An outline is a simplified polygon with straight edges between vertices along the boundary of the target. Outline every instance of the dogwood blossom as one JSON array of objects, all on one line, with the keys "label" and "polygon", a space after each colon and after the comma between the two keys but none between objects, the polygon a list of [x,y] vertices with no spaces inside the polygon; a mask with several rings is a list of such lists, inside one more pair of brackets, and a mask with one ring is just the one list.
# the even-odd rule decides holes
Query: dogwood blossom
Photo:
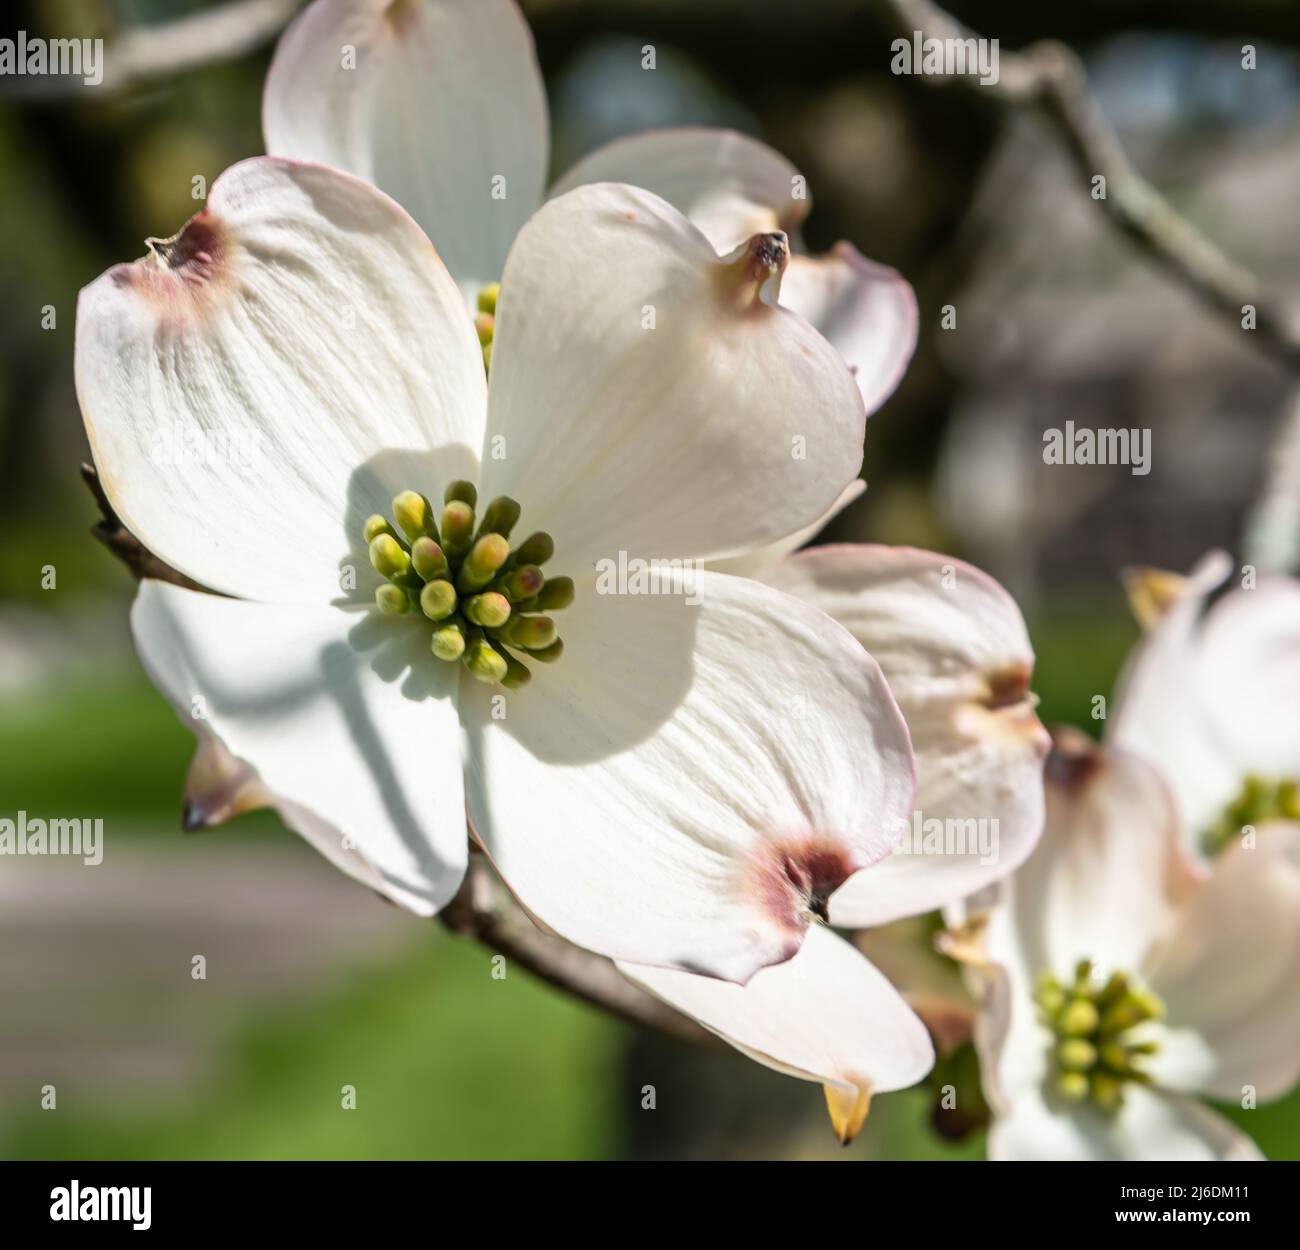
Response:
[{"label": "dogwood blossom", "polygon": [[988,914],[975,978],[984,995],[975,1031],[985,1090],[994,1118],[988,1141],[991,1159],[1243,1159],[1260,1157],[1251,1139],[1195,1097],[1199,1095],[1248,1106],[1286,1094],[1300,1073],[1300,826],[1280,825],[1254,846],[1234,844],[1207,870],[1193,862],[1179,839],[1177,813],[1159,775],[1138,757],[1064,730],[1047,764],[1047,816],[1044,836],[1023,867],[996,891],[998,901]]},{"label": "dogwood blossom", "polygon": [[1249,578],[1209,606],[1209,598],[1232,572],[1227,553],[1212,552],[1187,577],[1151,570],[1136,571],[1129,579],[1130,596],[1150,629],[1128,662],[1108,727],[1108,740],[1139,755],[1158,768],[1172,789],[1185,842],[1197,856],[1209,858],[1242,833],[1276,821],[1300,821],[1300,581],[1282,575]]},{"label": "dogwood blossom", "polygon": [[[266,83],[262,119],[269,153],[328,164],[370,180],[402,204],[426,231],[473,308],[499,278],[513,237],[544,199],[549,152],[548,105],[529,30],[514,0],[315,0],[283,34]],[[585,157],[548,191],[552,198],[585,183],[622,182],[649,189],[679,208],[723,254],[760,231],[794,234],[812,206],[805,179],[782,157],[762,143],[730,130],[679,128],[647,132],[612,142]],[[781,287],[781,302],[816,326],[851,363],[869,413],[895,388],[915,347],[918,314],[911,288],[895,271],[864,259],[850,244],[841,242],[828,256],[793,256]],[[491,296],[479,313],[484,337],[491,336]]]},{"label": "dogwood blossom", "polygon": [[[214,186],[207,209],[138,263],[114,267],[81,294],[76,343],[78,392],[103,486],[122,519],[153,552],[220,596],[145,582],[132,615],[140,653],[156,684],[236,762],[214,771],[229,782],[246,768],[292,826],[338,840],[332,858],[407,906],[429,914],[455,894],[466,859],[466,819],[516,896],[551,930],[602,954],[741,980],[797,951],[810,916],[848,875],[888,855],[915,784],[906,728],[878,668],[846,631],[814,609],[752,580],[686,565],[767,544],[819,517],[858,470],[865,416],[845,363],[809,325],[762,298],[785,265],[784,239],[761,234],[725,261],[671,205],[633,187],[587,186],[551,202],[522,230],[505,267],[490,385],[456,286],[419,228],[393,201],[361,180],[328,168],[265,157],[232,167]],[[600,594],[594,580],[601,561],[627,553],[679,562],[658,594]],[[240,428],[254,434],[255,455],[159,459],[175,428],[208,435]],[[556,660],[556,620],[537,611],[557,584],[565,653]],[[512,549],[506,537],[521,513],[540,530]],[[472,514],[479,494],[489,502],[477,533]],[[420,492],[446,488],[442,513]],[[550,556],[567,577],[540,573]]]}]

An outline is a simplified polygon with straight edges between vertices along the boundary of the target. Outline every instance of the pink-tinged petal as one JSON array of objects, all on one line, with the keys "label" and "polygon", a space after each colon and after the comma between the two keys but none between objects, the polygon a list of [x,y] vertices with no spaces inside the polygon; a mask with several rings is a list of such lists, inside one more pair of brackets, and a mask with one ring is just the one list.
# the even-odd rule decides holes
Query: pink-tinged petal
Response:
[{"label": "pink-tinged petal", "polygon": [[142,664],[201,743],[187,786],[185,820],[190,827],[214,824],[253,807],[274,806],[289,824],[345,871],[418,914],[431,915],[455,894],[468,861],[454,667],[429,663],[426,632],[388,621],[376,632],[375,622],[332,607],[257,604],[185,590],[164,582],[144,581],[132,611],[132,625]]},{"label": "pink-tinged petal", "polygon": [[655,193],[688,218],[708,239],[717,251],[725,254],[756,233],[776,231],[795,232],[811,207],[805,185],[792,164],[768,146],[737,131],[713,128],[684,127],[648,131],[616,139],[583,158],[560,179],[550,192],[552,198],[589,183],[626,183]]},{"label": "pink-tinged petal", "polygon": [[341,565],[364,566],[363,520],[438,466],[442,479],[475,475],[486,403],[481,353],[458,292],[424,235],[398,205],[364,182],[332,170],[263,157],[233,166],[213,185],[208,205],[172,240],[154,244],[149,257],[111,269],[80,293],[76,334],[76,387],[100,479],[123,523],[154,553],[201,584],[252,600],[325,604],[339,597]]},{"label": "pink-tinged petal", "polygon": [[889,853],[898,822],[911,808],[913,777],[905,727],[876,665],[846,632],[818,611],[753,581],[702,571],[687,596],[679,580],[662,594],[599,594],[591,581],[579,584],[574,605],[563,614],[564,655],[556,665],[534,664],[530,686],[501,709],[487,688],[462,690],[462,714],[469,737],[468,800],[472,825],[507,885],[542,924],[577,944],[614,958],[745,981],[762,967],[791,957],[826,898],[849,874]]},{"label": "pink-tinged petal", "polygon": [[833,922],[857,928],[939,908],[1008,875],[1029,855],[1043,827],[1042,762],[1049,745],[1029,691],[1034,655],[1015,601],[992,578],[958,560],[914,549],[861,545],[818,547],[792,556],[765,575],[765,580],[817,607],[844,625],[879,663],[911,731],[918,772],[917,808],[907,823],[904,839],[889,860],[848,881],[830,903]]},{"label": "pink-tinged petal", "polygon": [[816,522],[857,475],[865,423],[861,400],[844,361],[805,321],[768,301],[788,255],[783,235],[759,235],[726,260],[719,259],[706,239],[670,205],[648,192],[620,184],[587,185],[549,202],[528,222],[509,257],[497,309],[484,470],[486,490],[522,500],[532,521],[551,532],[571,572],[589,569],[601,558],[716,558],[751,550]]},{"label": "pink-tinged petal", "polygon": [[541,201],[548,159],[549,131],[545,92],[528,26],[512,0],[315,0],[283,35],[266,83],[262,114],[267,147],[272,154],[329,164],[369,180],[402,204],[433,240],[451,273],[467,292],[499,278],[512,238]]},{"label": "pink-tinged petal", "polygon": [[868,415],[880,407],[897,387],[915,351],[918,331],[918,312],[915,296],[909,283],[894,269],[867,260],[850,244],[842,241],[827,255],[814,257],[794,256],[782,285],[781,302],[815,326],[845,358],[854,372]]},{"label": "pink-tinged petal", "polygon": [[860,1130],[873,1094],[905,1088],[920,1080],[934,1064],[934,1050],[925,1027],[881,973],[853,947],[825,927],[811,926],[798,953],[785,963],[761,970],[744,986],[684,972],[619,963],[621,973],[688,1015],[758,1062],[785,1074],[824,1085],[834,1130],[845,1144]]},{"label": "pink-tinged petal", "polygon": [[1192,1099],[1139,1086],[1129,1086],[1121,1109],[1111,1116],[1088,1107],[1056,1107],[1034,1091],[1019,1100],[1006,1116],[999,1118],[990,1129],[988,1151],[990,1160],[1118,1161],[1252,1161],[1264,1158],[1253,1142],[1229,1121]]},{"label": "pink-tinged petal", "polygon": [[1179,915],[1169,935],[1149,956],[1143,975],[1166,1005],[1170,1030],[1150,1068],[1162,1086],[1202,1092],[1227,1101],[1240,1101],[1248,1086],[1261,1101],[1282,1096],[1300,1079],[1300,824],[1270,824],[1258,829],[1252,846],[1237,842],[1216,859],[1207,881]]}]

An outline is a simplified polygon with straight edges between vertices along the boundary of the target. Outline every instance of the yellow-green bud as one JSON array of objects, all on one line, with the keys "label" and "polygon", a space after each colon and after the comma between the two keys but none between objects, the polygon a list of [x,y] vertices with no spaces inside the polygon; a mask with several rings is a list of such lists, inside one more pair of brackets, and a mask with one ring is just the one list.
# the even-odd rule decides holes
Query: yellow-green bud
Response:
[{"label": "yellow-green bud", "polygon": [[574,583],[572,577],[562,576],[547,580],[539,593],[537,606],[548,611],[562,610],[570,606],[574,599]]},{"label": "yellow-green bud", "polygon": [[486,533],[476,541],[465,559],[457,579],[457,585],[465,592],[477,590],[488,585],[510,555],[508,541],[498,533]]},{"label": "yellow-green bud", "polygon": [[398,524],[408,539],[413,542],[422,536],[434,534],[435,525],[432,506],[427,498],[415,491],[407,490],[396,495],[392,502],[392,512]]},{"label": "yellow-green bud", "polygon": [[554,541],[548,533],[538,531],[524,541],[515,552],[515,563],[520,566],[527,564],[543,565],[554,553]]},{"label": "yellow-green bud", "polygon": [[554,662],[561,658],[564,647],[563,640],[557,637],[550,646],[530,651],[530,658],[541,662],[550,663]]},{"label": "yellow-green bud", "polygon": [[442,513],[441,524],[442,546],[446,555],[453,559],[458,557],[468,549],[474,529],[474,513],[472,505],[463,500],[453,499],[446,504]]},{"label": "yellow-green bud", "polygon": [[1072,1101],[1082,1101],[1086,1099],[1089,1093],[1089,1080],[1083,1073],[1070,1071],[1059,1074],[1055,1085],[1062,1096]]},{"label": "yellow-green bud", "polygon": [[1091,1043],[1079,1038],[1070,1038],[1058,1044],[1056,1052],[1058,1062],[1064,1070],[1086,1070],[1091,1068],[1097,1063],[1097,1050]]},{"label": "yellow-green bud", "polygon": [[473,676],[480,681],[491,684],[501,682],[507,674],[508,666],[505,657],[495,650],[487,639],[480,637],[468,643],[462,661]]},{"label": "yellow-green bud", "polygon": [[410,558],[392,534],[380,533],[369,543],[369,558],[374,568],[383,576],[391,580],[405,574],[410,566]]},{"label": "yellow-green bud", "polygon": [[480,312],[491,315],[495,315],[501,284],[494,282],[480,288],[477,298],[477,307]]},{"label": "yellow-green bud", "polygon": [[423,580],[428,581],[449,575],[449,568],[441,548],[432,537],[424,536],[416,539],[411,548],[411,559],[416,572]]},{"label": "yellow-green bud", "polygon": [[485,347],[492,342],[494,334],[494,317],[489,313],[479,312],[474,319],[475,328],[481,346]]},{"label": "yellow-green bud", "polygon": [[512,655],[504,654],[503,657],[507,665],[507,672],[500,682],[509,689],[517,689],[527,684],[531,679],[531,673],[529,669]]},{"label": "yellow-green bud", "polygon": [[463,655],[466,647],[466,641],[463,627],[457,620],[441,626],[432,633],[431,648],[435,656],[445,661],[455,661]]},{"label": "yellow-green bud", "polygon": [[365,522],[363,528],[363,537],[368,547],[373,542],[374,538],[382,534],[386,534],[396,538],[396,532],[388,519],[380,514],[373,514]]},{"label": "yellow-green bud", "polygon": [[1112,1110],[1120,1105],[1123,1096],[1122,1081],[1100,1070],[1093,1070],[1089,1075],[1089,1090],[1092,1101],[1105,1110]]},{"label": "yellow-green bud", "polygon": [[443,620],[456,610],[457,602],[457,593],[449,581],[439,579],[428,582],[422,589],[419,596],[420,606],[424,615],[433,620]]},{"label": "yellow-green bud", "polygon": [[1099,1013],[1093,1003],[1085,999],[1075,997],[1066,1006],[1060,1018],[1059,1028],[1064,1034],[1076,1036],[1085,1036],[1096,1031],[1099,1023]]},{"label": "yellow-green bud", "polygon": [[501,496],[492,500],[484,511],[480,527],[480,534],[496,533],[508,538],[521,513],[521,505],[511,497]]},{"label": "yellow-green bud", "polygon": [[502,595],[494,591],[476,595],[467,600],[465,606],[465,615],[474,624],[487,628],[497,628],[504,625],[510,617],[511,609],[509,601]]},{"label": "yellow-green bud", "polygon": [[546,582],[542,570],[535,565],[526,565],[512,572],[504,581],[503,590],[512,603],[518,603],[536,596]]},{"label": "yellow-green bud", "polygon": [[531,651],[539,651],[548,648],[556,639],[556,626],[551,618],[543,616],[513,616],[503,630],[503,636],[508,643]]},{"label": "yellow-green bud", "polygon": [[411,611],[411,601],[405,590],[388,582],[376,587],[375,598],[379,611],[386,616],[398,616],[406,614]]}]

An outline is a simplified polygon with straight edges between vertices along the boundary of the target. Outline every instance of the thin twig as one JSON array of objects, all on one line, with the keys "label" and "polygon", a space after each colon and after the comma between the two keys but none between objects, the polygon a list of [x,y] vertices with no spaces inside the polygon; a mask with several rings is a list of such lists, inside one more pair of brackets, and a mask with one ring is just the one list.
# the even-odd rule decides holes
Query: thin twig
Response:
[{"label": "thin twig", "polygon": [[475,939],[515,962],[550,984],[633,1023],[651,1028],[689,1043],[717,1044],[715,1036],[623,977],[611,961],[544,932],[533,923],[489,869],[482,854],[472,854],[464,883],[456,897],[439,912],[439,919],[452,931]]},{"label": "thin twig", "polygon": [[[122,91],[129,86],[191,71],[196,68],[238,58],[269,42],[284,28],[303,0],[233,0],[226,4],[162,23],[135,26],[106,41],[102,81],[92,88],[97,95]],[[83,92],[82,79],[62,74],[10,79],[6,83],[6,95],[38,100],[59,98]]]},{"label": "thin twig", "polygon": [[[1256,274],[1232,259],[1182,215],[1136,170],[1089,90],[1081,61],[1071,49],[1056,41],[1041,41],[1018,53],[1000,50],[998,82],[982,84],[977,71],[951,75],[951,80],[980,98],[1008,105],[1034,107],[1056,129],[1080,173],[1089,181],[1099,174],[1105,178],[1106,197],[1095,201],[1127,236],[1207,304],[1224,315],[1240,331],[1245,306],[1255,308],[1255,342],[1290,369],[1300,369],[1300,321],[1292,311],[1273,304]],[[981,38],[929,0],[880,0],[898,32],[911,36],[915,31],[940,40]]]}]

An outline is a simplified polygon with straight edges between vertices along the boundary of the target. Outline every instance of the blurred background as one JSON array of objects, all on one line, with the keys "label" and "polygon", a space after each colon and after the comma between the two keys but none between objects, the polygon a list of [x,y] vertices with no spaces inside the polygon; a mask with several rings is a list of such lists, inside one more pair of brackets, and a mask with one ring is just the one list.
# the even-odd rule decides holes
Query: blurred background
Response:
[{"label": "blurred background", "polygon": [[[861,1139],[847,1152],[834,1146],[818,1090],[740,1059],[638,1034],[514,971],[494,981],[488,952],[405,915],[349,882],[264,813],[197,836],[179,832],[179,796],[193,740],[144,679],[128,640],[131,577],[88,533],[97,511],[77,472],[87,453],[71,376],[76,291],[112,263],[140,255],[145,236],[171,234],[196,208],[191,181],[262,150],[259,93],[276,32],[297,6],[280,0],[241,0],[248,45],[207,63],[155,65],[131,82],[93,90],[48,79],[0,81],[0,811],[104,819],[104,863],[0,858],[0,1157],[981,1157],[978,1123],[932,1128],[930,1088],[878,1098]],[[1273,565],[1293,555],[1300,439],[1293,364],[1264,337],[1208,306],[1104,215],[1057,132],[1030,109],[1008,107],[982,92],[890,73],[891,12],[877,0],[524,0],[551,96],[554,172],[616,135],[672,124],[727,124],[767,139],[807,174],[815,206],[803,234],[814,252],[844,238],[907,275],[921,302],[921,344],[905,382],[868,428],[865,495],[826,536],[931,547],[973,560],[1003,580],[1022,602],[1035,640],[1043,718],[1096,731],[1091,699],[1109,692],[1135,632],[1117,575],[1132,563],[1183,569],[1214,544]],[[1050,35],[1083,56],[1099,106],[1135,164],[1183,214],[1284,300],[1300,279],[1300,5],[1254,0],[1083,0],[1068,6],[986,0],[949,9],[1011,50]],[[190,0],[33,0],[5,5],[9,33],[115,40],[218,6]],[[1044,466],[1043,430],[1066,423],[1151,430],[1152,469]],[[1300,1158],[1300,1096],[1235,1117],[1272,1157]],[[357,1087],[357,1111],[340,1113],[341,1085]],[[207,980],[191,980],[192,955],[207,957]],[[641,69],[644,44],[656,45],[656,70]],[[40,1107],[45,1085],[57,1088],[57,1111]],[[656,1111],[642,1110],[643,1086],[656,1086]]]}]

